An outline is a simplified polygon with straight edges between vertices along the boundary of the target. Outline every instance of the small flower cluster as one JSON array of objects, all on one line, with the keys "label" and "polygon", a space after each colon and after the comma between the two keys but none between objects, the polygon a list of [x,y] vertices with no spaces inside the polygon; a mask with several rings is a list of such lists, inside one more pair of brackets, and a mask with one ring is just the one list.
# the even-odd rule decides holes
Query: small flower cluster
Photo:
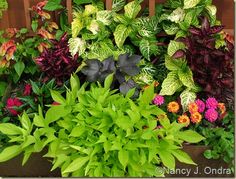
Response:
[{"label": "small flower cluster", "polygon": [[[8,98],[6,104],[6,110],[11,114],[9,115],[15,116],[19,115],[22,111],[19,109],[23,104],[23,102],[17,97],[13,97],[15,98]],[[32,86],[30,84],[26,84],[24,88],[23,95],[24,96],[30,96],[32,91]]]},{"label": "small flower cluster", "polygon": [[[199,99],[196,100],[188,105],[188,111],[182,115],[178,117],[178,123],[185,123],[187,127],[191,122],[195,124],[197,124],[201,122],[203,117],[207,120],[212,123],[219,119],[223,118],[226,113],[226,108],[224,103],[219,103],[215,98],[211,97],[209,97],[205,102]],[[180,111],[180,107],[179,103],[175,101],[172,101],[168,103],[167,107],[167,111],[171,113],[177,113]],[[164,97],[160,95],[156,95],[154,99],[153,100],[153,104],[154,104],[160,107],[160,106],[164,104]]]}]

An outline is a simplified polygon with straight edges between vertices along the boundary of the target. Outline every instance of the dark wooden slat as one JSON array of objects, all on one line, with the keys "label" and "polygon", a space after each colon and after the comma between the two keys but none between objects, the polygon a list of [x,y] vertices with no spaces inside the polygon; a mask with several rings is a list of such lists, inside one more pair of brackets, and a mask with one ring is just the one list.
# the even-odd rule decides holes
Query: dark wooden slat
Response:
[{"label": "dark wooden slat", "polygon": [[71,23],[73,18],[72,13],[72,0],[66,0],[66,6],[68,15],[68,19],[69,25]]},{"label": "dark wooden slat", "polygon": [[31,21],[30,12],[29,7],[30,9],[30,4],[29,0],[25,0],[23,1],[24,5],[24,12],[25,16],[26,28],[30,30],[31,28]]},{"label": "dark wooden slat", "polygon": [[149,0],[149,16],[154,16],[155,14],[155,3],[156,5],[155,0]]},{"label": "dark wooden slat", "polygon": [[112,0],[106,0],[106,9],[108,10],[112,10]]}]

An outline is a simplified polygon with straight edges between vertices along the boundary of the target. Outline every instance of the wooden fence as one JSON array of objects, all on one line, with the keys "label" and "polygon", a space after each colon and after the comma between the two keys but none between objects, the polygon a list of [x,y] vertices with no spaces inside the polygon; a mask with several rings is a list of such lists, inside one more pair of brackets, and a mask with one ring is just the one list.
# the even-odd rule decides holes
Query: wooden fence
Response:
[{"label": "wooden fence", "polygon": [[[0,18],[0,29],[4,29],[10,27],[20,28],[25,27],[29,29],[30,29],[31,23],[31,14],[29,8],[43,0],[7,0],[9,6],[8,10],[3,13],[3,16],[1,20]],[[227,32],[231,34],[234,34],[234,1],[232,0],[213,0],[213,5],[214,3],[217,7],[217,16],[219,20],[221,20],[222,24],[224,24]],[[149,9],[150,16],[151,16],[155,14],[155,4],[158,3],[162,3],[166,1],[164,0],[144,0],[142,7],[148,7]],[[72,0],[63,0],[63,4],[66,8],[68,12],[68,19],[70,23],[72,20]],[[106,5],[106,9],[110,10],[112,6],[112,0],[104,0]],[[51,15],[54,21],[58,21],[58,12],[52,12]],[[127,1],[131,1],[133,0],[129,0]]]}]

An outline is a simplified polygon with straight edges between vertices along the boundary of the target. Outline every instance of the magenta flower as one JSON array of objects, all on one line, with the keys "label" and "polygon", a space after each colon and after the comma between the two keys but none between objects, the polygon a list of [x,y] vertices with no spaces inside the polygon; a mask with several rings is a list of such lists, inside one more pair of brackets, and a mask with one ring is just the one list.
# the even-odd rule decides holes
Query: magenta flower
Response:
[{"label": "magenta flower", "polygon": [[154,99],[153,100],[153,104],[160,106],[161,105],[164,103],[164,97],[160,95],[156,95]]},{"label": "magenta flower", "polygon": [[213,108],[213,109],[217,109],[218,103],[218,101],[213,97],[211,97],[207,99],[206,102],[206,106],[208,109]]},{"label": "magenta flower", "polygon": [[18,107],[22,105],[23,103],[17,98],[9,98],[7,101],[6,109],[10,112],[10,114],[14,115],[12,116],[16,116],[21,113],[18,112],[20,111],[15,110],[14,107]]},{"label": "magenta flower", "polygon": [[217,120],[218,116],[218,113],[215,109],[211,108],[209,109],[205,112],[205,117],[209,122],[213,122]]},{"label": "magenta flower", "polygon": [[25,96],[29,96],[31,94],[32,86],[30,84],[26,84],[24,88],[23,96],[24,95]]},{"label": "magenta flower", "polygon": [[202,100],[198,99],[194,102],[197,104],[198,108],[198,112],[200,113],[204,112],[205,108],[205,104]]}]

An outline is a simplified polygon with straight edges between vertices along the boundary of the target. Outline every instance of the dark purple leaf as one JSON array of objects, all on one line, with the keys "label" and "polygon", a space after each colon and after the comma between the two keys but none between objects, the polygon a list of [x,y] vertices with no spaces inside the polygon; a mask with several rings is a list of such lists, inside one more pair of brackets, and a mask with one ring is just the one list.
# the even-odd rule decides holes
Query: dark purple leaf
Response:
[{"label": "dark purple leaf", "polygon": [[220,25],[216,26],[214,26],[210,28],[209,34],[215,34],[221,32],[224,28],[224,26]]}]

